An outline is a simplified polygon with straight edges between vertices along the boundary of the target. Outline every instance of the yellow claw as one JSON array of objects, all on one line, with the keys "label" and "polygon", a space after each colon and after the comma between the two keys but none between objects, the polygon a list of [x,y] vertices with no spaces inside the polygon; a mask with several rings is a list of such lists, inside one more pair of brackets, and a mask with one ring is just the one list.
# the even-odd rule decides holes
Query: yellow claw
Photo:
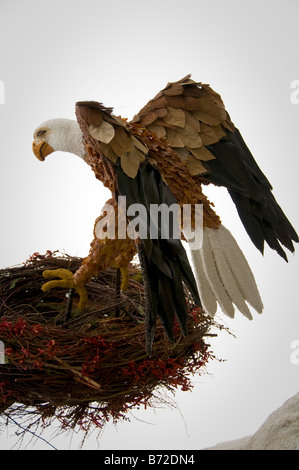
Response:
[{"label": "yellow claw", "polygon": [[53,280],[46,283],[42,285],[42,291],[46,292],[53,288],[57,287],[64,288],[74,288],[78,293],[80,298],[78,306],[79,309],[82,310],[86,307],[87,301],[87,292],[85,287],[75,285],[73,275],[73,274],[70,270],[60,268],[55,270],[47,270],[43,271],[43,277],[47,278],[54,277],[58,277],[62,279],[58,280]]}]

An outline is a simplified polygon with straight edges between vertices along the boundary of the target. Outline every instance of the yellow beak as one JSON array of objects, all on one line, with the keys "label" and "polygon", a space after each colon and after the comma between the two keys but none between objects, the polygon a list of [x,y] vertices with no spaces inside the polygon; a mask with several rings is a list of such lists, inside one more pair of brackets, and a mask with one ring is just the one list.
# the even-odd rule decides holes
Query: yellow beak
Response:
[{"label": "yellow beak", "polygon": [[55,151],[54,150],[47,142],[43,141],[37,144],[34,140],[32,147],[33,152],[37,158],[41,161],[44,161],[47,155],[48,155]]}]

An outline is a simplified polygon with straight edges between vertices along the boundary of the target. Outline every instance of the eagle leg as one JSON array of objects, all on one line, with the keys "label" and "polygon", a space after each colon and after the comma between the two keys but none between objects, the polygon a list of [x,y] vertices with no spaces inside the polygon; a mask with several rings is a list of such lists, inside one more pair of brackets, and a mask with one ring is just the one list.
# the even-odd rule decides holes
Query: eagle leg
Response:
[{"label": "eagle leg", "polygon": [[[134,242],[128,237],[119,239],[114,237],[110,238],[107,236],[104,237],[99,235],[99,228],[111,226],[115,227],[115,234],[118,234],[118,206],[114,197],[105,204],[102,214],[96,220],[94,226],[94,238],[90,246],[90,250],[88,256],[84,258],[82,264],[75,274],[74,279],[76,285],[82,285],[86,284],[101,271],[111,267],[119,269],[122,279],[120,289],[123,291],[128,288],[129,281],[128,266],[136,253],[136,248]],[[107,214],[107,210],[111,211],[110,217]]]}]

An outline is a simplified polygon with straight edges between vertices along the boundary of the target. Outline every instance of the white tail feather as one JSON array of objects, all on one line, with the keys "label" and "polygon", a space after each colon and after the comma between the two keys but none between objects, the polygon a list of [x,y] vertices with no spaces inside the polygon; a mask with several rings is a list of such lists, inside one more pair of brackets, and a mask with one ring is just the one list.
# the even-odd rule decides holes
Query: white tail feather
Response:
[{"label": "white tail feather", "polygon": [[[204,310],[212,316],[216,315],[217,309],[217,300],[214,294],[209,280],[207,275],[205,271],[204,263],[202,258],[202,254],[201,250],[190,251],[192,262],[193,260],[193,268],[195,275],[199,292],[200,297],[203,304]],[[198,281],[200,278],[200,284]]]},{"label": "white tail feather", "polygon": [[227,228],[221,225],[220,229],[216,232],[222,246],[229,242],[230,246],[229,255],[227,258],[232,271],[242,293],[244,298],[258,313],[262,313],[263,309],[263,305],[256,283],[254,276],[248,263],[243,253],[232,235]]},{"label": "white tail feather", "polygon": [[207,313],[214,316],[216,312],[218,303],[222,311],[230,317],[234,318],[235,306],[244,315],[248,318],[253,319],[245,300],[258,312],[261,313],[263,309],[262,303],[253,274],[242,252],[237,243],[229,231],[222,225],[217,229],[204,228],[203,243],[201,248],[197,250],[190,250],[190,255],[195,273],[199,291],[203,305]]},{"label": "white tail feather", "polygon": [[233,318],[235,310],[232,302],[227,291],[226,290],[222,279],[217,267],[215,260],[215,252],[214,254],[215,247],[211,244],[206,232],[204,235],[203,244],[201,250],[202,259],[206,276],[210,284],[212,290],[215,297],[222,309],[229,317]]}]

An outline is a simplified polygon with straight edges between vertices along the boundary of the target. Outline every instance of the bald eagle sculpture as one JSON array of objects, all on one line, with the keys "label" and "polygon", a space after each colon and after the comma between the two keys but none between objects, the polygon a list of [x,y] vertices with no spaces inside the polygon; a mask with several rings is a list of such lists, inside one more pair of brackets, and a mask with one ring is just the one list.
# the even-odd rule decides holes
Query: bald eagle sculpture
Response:
[{"label": "bald eagle sculpture", "polygon": [[[283,246],[294,252],[293,242],[298,242],[298,236],[274,198],[271,185],[258,166],[239,132],[231,121],[220,96],[207,85],[193,81],[189,75],[177,82],[169,84],[155,97],[129,122],[112,114],[113,110],[93,101],[76,103],[76,120],[60,119],[49,120],[40,125],[34,133],[33,152],[41,162],[54,151],[70,152],[84,159],[92,168],[96,176],[113,193],[109,203],[117,212],[119,196],[126,196],[126,210],[133,204],[142,204],[149,218],[151,204],[171,206],[175,202],[181,207],[189,203],[193,209],[200,204],[203,209],[203,236],[201,246],[195,249],[190,246],[191,266],[181,240],[170,233],[168,238],[162,238],[160,228],[156,239],[151,238],[148,227],[146,237],[134,239],[129,236],[111,239],[97,237],[97,225],[104,217],[104,213],[96,220],[94,234],[89,254],[73,277],[74,286],[83,286],[102,269],[112,266],[120,269],[123,275],[123,290],[127,281],[127,267],[135,254],[139,255],[146,295],[146,326],[147,348],[151,351],[157,317],[160,318],[168,338],[172,341],[175,318],[178,320],[183,334],[187,335],[187,324],[186,295],[191,295],[196,305],[202,306],[209,315],[214,316],[218,307],[229,316],[234,317],[235,307],[248,318],[252,318],[248,304],[261,314],[263,307],[253,274],[239,246],[229,231],[224,227],[210,202],[202,192],[202,186],[210,183],[227,188],[245,228],[254,245],[263,253],[265,242],[287,261]],[[183,233],[184,240],[189,242],[189,233]],[[195,209],[191,216],[194,229]],[[130,222],[130,216],[126,214],[126,221]]]}]

